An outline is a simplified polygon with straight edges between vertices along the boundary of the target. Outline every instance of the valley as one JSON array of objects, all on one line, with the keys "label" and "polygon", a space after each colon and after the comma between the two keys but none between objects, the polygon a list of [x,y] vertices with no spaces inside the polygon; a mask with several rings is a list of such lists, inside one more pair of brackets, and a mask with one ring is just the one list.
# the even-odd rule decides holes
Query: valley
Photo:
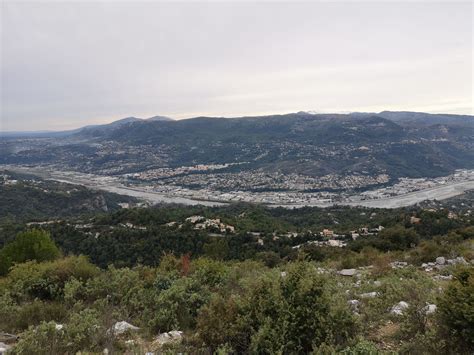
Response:
[{"label": "valley", "polygon": [[295,208],[307,206],[320,207],[328,207],[336,205],[359,206],[378,208],[396,208],[410,206],[426,200],[441,200],[453,197],[474,189],[474,170],[461,170],[449,176],[430,179],[405,179],[400,183],[379,189],[353,194],[345,192],[306,192],[302,191],[266,192],[248,192],[240,191],[223,193],[217,190],[192,190],[177,186],[168,186],[139,183],[132,183],[127,179],[110,176],[104,176],[67,171],[60,171],[45,167],[31,167],[7,165],[2,167],[6,170],[35,175],[45,179],[84,186],[93,190],[100,190],[133,197],[146,201],[151,204],[162,203],[175,203],[187,205],[194,205],[217,206],[233,202],[257,203],[275,207]]},{"label": "valley", "polygon": [[474,121],[472,116],[383,111],[379,113],[323,114],[301,112],[282,115],[231,118],[199,117],[176,121],[169,119],[141,119],[130,117],[103,125],[88,126],[70,131],[4,136],[0,142],[0,168],[37,174],[42,177],[135,197],[154,203],[166,202],[188,204],[218,205],[223,203],[244,202],[286,207],[347,205],[395,208],[418,203],[426,199],[442,199],[451,197],[473,188],[474,150]]}]

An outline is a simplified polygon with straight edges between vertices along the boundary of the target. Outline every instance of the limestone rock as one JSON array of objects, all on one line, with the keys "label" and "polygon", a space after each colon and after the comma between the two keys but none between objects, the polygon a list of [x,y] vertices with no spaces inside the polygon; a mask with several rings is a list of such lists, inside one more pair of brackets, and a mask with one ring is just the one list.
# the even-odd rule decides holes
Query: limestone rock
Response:
[{"label": "limestone rock", "polygon": [[427,304],[423,309],[423,310],[425,313],[427,315],[435,313],[437,309],[437,306],[434,304]]},{"label": "limestone rock", "polygon": [[338,274],[344,276],[352,276],[356,275],[357,271],[356,269],[343,269],[339,271],[338,270]]},{"label": "limestone rock", "polygon": [[133,325],[125,321],[120,321],[122,322],[116,322],[112,328],[112,332],[116,335],[120,335],[128,331],[136,331],[140,329],[140,328]]},{"label": "limestone rock", "polygon": [[181,331],[172,331],[168,332],[158,335],[154,343],[159,346],[170,343],[176,343],[181,342],[183,336],[183,332]]},{"label": "limestone rock", "polygon": [[399,315],[403,315],[404,310],[406,310],[409,306],[409,304],[408,303],[404,301],[400,301],[400,302],[392,307],[390,313],[392,314]]}]

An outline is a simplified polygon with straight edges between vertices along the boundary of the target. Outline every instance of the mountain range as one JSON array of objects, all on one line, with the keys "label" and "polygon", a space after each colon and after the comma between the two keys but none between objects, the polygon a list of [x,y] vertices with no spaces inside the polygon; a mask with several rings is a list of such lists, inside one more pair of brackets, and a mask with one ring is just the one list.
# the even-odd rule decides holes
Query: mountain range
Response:
[{"label": "mountain range", "polygon": [[294,173],[316,177],[330,174],[345,175],[367,175],[388,174],[390,178],[407,177],[429,177],[445,175],[461,168],[474,168],[474,116],[383,111],[379,113],[319,114],[304,112],[280,115],[229,118],[219,117],[199,117],[181,120],[172,120],[166,117],[158,116],[146,120],[130,117],[105,125],[87,126],[76,130],[50,133],[44,132],[26,137],[9,137],[0,144],[0,163],[55,164],[73,170],[111,174],[122,174],[164,167],[192,166],[198,164],[231,164],[225,172],[252,171],[287,174]]},{"label": "mountain range", "polygon": [[154,116],[146,119],[134,117],[133,116],[120,119],[107,124],[93,125],[89,125],[79,128],[70,130],[62,131],[49,131],[45,130],[39,131],[12,131],[0,132],[0,137],[64,137],[73,135],[81,132],[93,130],[108,130],[116,128],[122,125],[127,124],[134,122],[145,122],[168,121],[174,121],[170,118],[165,116]]}]

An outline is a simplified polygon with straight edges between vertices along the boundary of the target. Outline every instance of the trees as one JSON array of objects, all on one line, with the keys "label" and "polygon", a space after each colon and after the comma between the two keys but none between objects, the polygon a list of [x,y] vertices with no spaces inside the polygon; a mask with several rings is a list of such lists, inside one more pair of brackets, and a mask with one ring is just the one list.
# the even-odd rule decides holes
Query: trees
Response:
[{"label": "trees", "polygon": [[206,256],[210,257],[215,259],[222,260],[226,259],[229,253],[229,246],[227,240],[223,238],[217,238],[207,243],[203,246],[203,250]]},{"label": "trees", "polygon": [[[20,335],[17,353],[34,352],[35,347],[48,353],[75,353],[79,351],[100,351],[105,348],[124,351],[146,344],[146,351],[159,351],[153,339],[160,333],[172,330],[184,331],[184,342],[173,345],[176,353],[287,353],[342,354],[390,353],[392,349],[405,353],[469,353],[473,346],[473,271],[458,269],[455,280],[449,286],[445,276],[460,266],[450,265],[435,267],[430,271],[415,266],[422,262],[433,262],[438,255],[450,258],[460,255],[468,261],[474,258],[472,223],[469,216],[446,236],[425,237],[410,224],[400,225],[405,212],[393,217],[385,230],[377,236],[362,236],[349,244],[350,248],[317,247],[312,243],[296,248],[292,247],[319,239],[318,234],[305,231],[306,227],[322,223],[325,218],[341,221],[353,218],[355,224],[370,222],[370,210],[320,210],[304,209],[300,214],[280,209],[247,214],[244,205],[225,208],[176,207],[138,210],[125,210],[89,221],[68,221],[42,226],[50,230],[55,242],[67,254],[77,254],[53,260],[59,253],[46,232],[35,230],[16,235],[25,225],[0,228],[0,245],[7,243],[0,253],[6,276],[0,276],[0,330]],[[236,227],[238,233],[224,236],[209,235],[207,230],[194,230],[192,225],[182,222],[191,213],[224,220]],[[124,320],[140,328],[139,332],[123,337],[110,336],[107,331],[114,323]],[[279,218],[301,234],[290,238],[278,232]],[[401,315],[391,313],[391,308],[402,300],[410,305]],[[347,277],[336,273],[342,268],[358,268],[357,276]],[[401,268],[392,268],[390,261],[403,260],[411,264]],[[258,237],[248,232],[260,225],[265,227]],[[426,304],[437,305],[440,311],[426,312]],[[128,222],[144,228],[131,228],[123,225]],[[177,222],[174,226],[161,225],[171,221]],[[446,293],[439,302],[438,297],[447,288]],[[260,224],[259,217],[269,221]],[[377,210],[378,219],[384,213]]]},{"label": "trees", "polygon": [[0,252],[0,275],[5,275],[14,263],[22,263],[22,262],[35,260],[39,262],[44,261],[53,260],[60,256],[60,252],[50,237],[49,233],[36,229],[20,233],[19,233],[13,241],[6,245],[4,247]]},{"label": "trees", "polygon": [[382,251],[401,250],[406,250],[417,245],[419,243],[420,237],[418,233],[412,228],[404,228],[401,224],[385,229],[376,236],[360,238],[350,245],[352,250],[359,251],[368,246],[374,247]]},{"label": "trees", "polygon": [[441,298],[438,305],[439,313],[439,322],[440,332],[446,340],[450,348],[459,353],[472,353],[474,350],[474,270],[468,267],[464,267],[457,271],[455,279],[450,284]]}]

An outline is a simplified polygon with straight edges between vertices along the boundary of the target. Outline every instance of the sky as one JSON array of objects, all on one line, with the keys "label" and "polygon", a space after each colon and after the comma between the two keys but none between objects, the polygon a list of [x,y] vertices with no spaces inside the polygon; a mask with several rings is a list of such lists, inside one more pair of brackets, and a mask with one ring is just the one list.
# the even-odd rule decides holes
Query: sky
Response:
[{"label": "sky", "polygon": [[36,130],[59,130],[107,122],[130,116],[143,117],[162,115],[178,119],[200,116],[228,116],[259,115],[302,111],[333,112],[404,110],[443,113],[473,114],[473,2],[359,2],[154,2],[82,1],[24,2],[0,0],[1,131]]}]

